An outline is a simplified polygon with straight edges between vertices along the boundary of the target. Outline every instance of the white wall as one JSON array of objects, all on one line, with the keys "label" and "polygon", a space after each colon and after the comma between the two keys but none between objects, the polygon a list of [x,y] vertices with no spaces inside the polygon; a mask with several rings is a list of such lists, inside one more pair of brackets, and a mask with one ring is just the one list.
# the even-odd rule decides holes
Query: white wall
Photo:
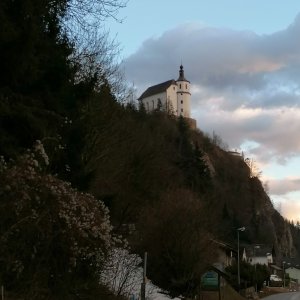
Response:
[{"label": "white wall", "polygon": [[300,270],[296,268],[290,267],[291,268],[285,269],[285,273],[288,273],[290,278],[297,279],[299,283],[300,281]]},{"label": "white wall", "polygon": [[[159,93],[142,99],[146,111],[150,112],[157,109],[158,99],[160,99],[162,106],[162,110],[170,112],[170,111],[176,116],[182,115],[183,117],[190,118],[190,96],[191,96],[189,92],[190,88],[190,83],[183,81],[176,84],[172,84],[167,88],[166,92]],[[181,83],[181,89],[178,88]]]},{"label": "white wall", "polygon": [[178,106],[177,104],[178,110],[178,115],[181,115],[185,117],[190,118],[190,95],[191,97],[190,90],[190,83],[186,81],[178,81],[177,84],[178,88],[177,95]]},{"label": "white wall", "polygon": [[251,259],[250,263],[253,265],[255,264],[268,265],[269,263],[273,263],[273,260],[272,255],[267,255],[269,256],[261,256],[253,257],[249,258]]},{"label": "white wall", "polygon": [[147,112],[150,112],[154,110],[155,109],[157,109],[158,100],[159,98],[162,104],[162,110],[165,110],[166,106],[166,92],[164,92],[162,93],[156,94],[149,97],[142,99],[144,106]]},{"label": "white wall", "polygon": [[167,90],[167,92],[166,94],[169,107],[170,108],[173,110],[174,115],[178,116],[177,96],[177,89],[178,89],[176,84],[172,84]]}]

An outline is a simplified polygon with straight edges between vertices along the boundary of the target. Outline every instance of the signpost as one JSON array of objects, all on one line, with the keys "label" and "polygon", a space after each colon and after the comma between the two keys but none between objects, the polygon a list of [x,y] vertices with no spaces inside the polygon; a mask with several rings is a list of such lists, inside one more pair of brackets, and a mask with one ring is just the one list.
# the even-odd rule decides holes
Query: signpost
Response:
[{"label": "signpost", "polygon": [[219,277],[217,272],[213,271],[208,271],[202,276],[201,281],[201,289],[204,290],[218,290],[219,288]]}]

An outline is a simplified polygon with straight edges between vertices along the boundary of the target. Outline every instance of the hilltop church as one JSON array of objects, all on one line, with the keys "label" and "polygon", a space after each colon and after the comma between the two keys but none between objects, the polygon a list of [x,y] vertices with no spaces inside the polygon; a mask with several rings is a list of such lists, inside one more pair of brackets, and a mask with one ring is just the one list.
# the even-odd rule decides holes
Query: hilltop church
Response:
[{"label": "hilltop church", "polygon": [[185,78],[183,66],[181,64],[178,78],[176,81],[173,79],[150,87],[144,91],[138,100],[142,102],[147,112],[153,111],[157,109],[160,109],[173,114],[178,117],[181,116],[187,119],[188,122],[192,128],[196,128],[196,121],[190,118],[190,100],[191,96],[190,89],[190,82]]}]

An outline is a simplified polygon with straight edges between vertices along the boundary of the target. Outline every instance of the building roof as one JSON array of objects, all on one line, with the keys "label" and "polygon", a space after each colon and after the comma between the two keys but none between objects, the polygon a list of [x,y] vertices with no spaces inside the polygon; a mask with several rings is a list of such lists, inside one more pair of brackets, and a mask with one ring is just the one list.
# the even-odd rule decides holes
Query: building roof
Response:
[{"label": "building roof", "polygon": [[213,239],[212,238],[212,242],[219,246],[221,248],[232,251],[232,252],[236,252],[237,254],[237,250],[231,245],[225,242],[219,240]]},{"label": "building roof", "polygon": [[150,87],[145,91],[142,94],[138,99],[139,100],[156,94],[164,92],[170,85],[175,84],[176,84],[176,81],[172,79],[167,81]]},{"label": "building roof", "polygon": [[283,257],[282,260],[281,264],[285,263],[285,269],[288,269],[289,267],[300,268],[300,259],[296,257]]},{"label": "building roof", "polygon": [[269,267],[276,270],[281,271],[282,269],[282,268],[274,264],[270,264]]},{"label": "building roof", "polygon": [[245,245],[244,248],[245,248],[247,257],[254,257],[252,256],[259,257],[265,257],[268,255],[266,254],[271,255],[274,257],[275,255],[275,253],[272,245],[265,245],[262,244],[258,245]]}]

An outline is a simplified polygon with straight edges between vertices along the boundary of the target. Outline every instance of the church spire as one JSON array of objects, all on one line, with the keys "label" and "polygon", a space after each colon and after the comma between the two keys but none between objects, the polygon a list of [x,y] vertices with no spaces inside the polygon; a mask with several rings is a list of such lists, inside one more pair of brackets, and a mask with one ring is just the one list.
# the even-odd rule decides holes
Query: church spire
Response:
[{"label": "church spire", "polygon": [[184,73],[183,65],[181,63],[179,73],[179,79],[178,77],[177,81],[188,81],[186,78],[185,80]]}]

